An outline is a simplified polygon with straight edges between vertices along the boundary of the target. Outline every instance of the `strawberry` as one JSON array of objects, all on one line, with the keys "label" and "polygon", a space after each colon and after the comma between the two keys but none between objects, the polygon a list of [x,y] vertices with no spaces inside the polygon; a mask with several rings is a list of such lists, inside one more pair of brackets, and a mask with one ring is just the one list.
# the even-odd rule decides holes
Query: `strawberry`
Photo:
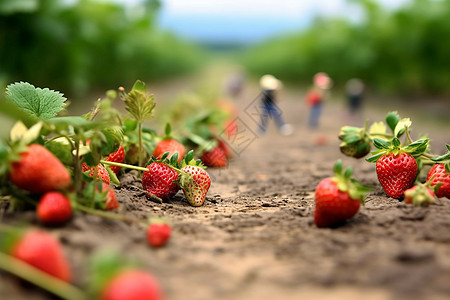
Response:
[{"label": "strawberry", "polygon": [[209,175],[203,168],[199,166],[187,165],[181,169],[182,173],[180,177],[180,185],[188,202],[193,206],[202,206],[205,200],[206,196],[211,184],[211,180]]},{"label": "strawberry", "polygon": [[72,208],[71,204],[70,199],[63,194],[57,191],[48,192],[41,197],[37,207],[37,215],[40,221],[45,224],[52,225],[57,225],[62,224],[66,222],[71,218],[72,214]]},{"label": "strawberry", "polygon": [[205,151],[202,155],[200,159],[206,166],[211,167],[223,167],[227,166],[227,158],[224,152],[219,146],[213,148],[213,149],[209,151]]},{"label": "strawberry", "polygon": [[371,188],[363,186],[352,177],[352,167],[348,167],[342,175],[342,165],[341,161],[337,161],[334,168],[335,176],[323,179],[317,186],[315,192],[315,202],[314,221],[317,227],[332,227],[338,225],[348,219],[353,217],[358,211],[361,203],[364,203],[366,193],[371,190]]},{"label": "strawberry", "polygon": [[[119,146],[119,149],[115,152],[111,153],[107,158],[106,161],[114,162],[119,163],[123,163],[125,159],[125,152],[123,146]],[[122,167],[110,165],[110,167],[112,171],[116,174],[118,174],[121,168]]]},{"label": "strawberry", "polygon": [[435,186],[439,185],[437,191],[435,191],[438,198],[446,197],[446,198],[450,199],[450,170],[447,169],[445,164],[441,163],[437,163],[439,164],[434,164],[427,174],[427,181],[431,181],[431,186]]},{"label": "strawberry", "polygon": [[44,147],[38,144],[33,144],[28,147],[26,152],[20,153],[20,160],[12,163],[10,172],[9,174],[11,182],[20,188],[28,191],[32,193],[41,194],[56,189],[63,189],[68,187],[71,181],[71,177],[68,171],[60,161],[48,150]]},{"label": "strawberry", "polygon": [[12,246],[10,254],[14,257],[38,269],[64,281],[69,282],[71,279],[71,271],[70,266],[63,253],[60,243],[47,233],[42,231],[33,230],[28,232],[27,232]]},{"label": "strawberry", "polygon": [[152,246],[155,247],[160,247],[166,244],[169,239],[171,235],[171,228],[168,224],[164,223],[156,222],[152,222],[149,226],[146,234],[148,243]]},{"label": "strawberry", "polygon": [[404,200],[405,203],[412,204],[418,206],[427,206],[430,204],[434,203],[436,197],[434,193],[427,185],[428,184],[424,184],[418,183],[420,184],[415,185],[404,192],[405,197]]},{"label": "strawberry", "polygon": [[384,190],[388,196],[397,199],[402,199],[404,196],[404,191],[412,186],[416,178],[418,170],[417,163],[413,156],[407,153],[401,153],[396,155],[392,154],[381,156],[376,165],[376,170],[378,179]]},{"label": "strawberry", "polygon": [[217,139],[219,149],[220,148],[221,148],[225,155],[227,159],[231,158],[233,155],[232,151],[231,150],[225,141],[221,140],[222,139]]},{"label": "strawberry", "polygon": [[169,158],[176,153],[178,153],[178,163],[180,163],[183,158],[185,154],[185,149],[183,145],[177,141],[173,139],[166,139],[159,141],[156,146],[153,153],[153,156],[160,159],[165,152],[169,152]]},{"label": "strawberry", "polygon": [[142,182],[144,190],[147,192],[147,197],[150,198],[148,192],[164,200],[169,199],[177,193],[180,188],[177,183],[178,176],[178,172],[165,164],[161,162],[154,161],[150,163],[147,167],[148,171],[143,172]]},{"label": "strawberry", "polygon": [[388,196],[397,199],[402,199],[404,196],[404,191],[412,186],[416,178],[418,171],[418,166],[415,158],[421,155],[427,149],[429,140],[419,140],[404,147],[400,147],[400,140],[396,137],[390,142],[377,138],[374,139],[374,146],[380,150],[371,153],[374,155],[366,159],[370,162],[376,162],[376,171],[378,179],[384,190]]},{"label": "strawberry", "polygon": [[116,274],[111,281],[107,283],[103,291],[100,300],[121,300],[125,299],[130,300],[162,300],[163,296],[162,292],[156,279],[151,275],[142,271],[136,270],[128,270],[120,272],[117,276]]},{"label": "strawberry", "polygon": [[96,171],[97,173],[97,179],[100,179],[105,183],[109,185],[110,183],[110,177],[107,170],[106,169],[102,164],[98,164],[96,167],[92,167],[88,166],[84,161],[81,166],[82,172],[85,172],[90,171],[89,174],[89,176],[93,177]]},{"label": "strawberry", "polygon": [[117,208],[118,208],[119,204],[118,203],[116,194],[113,188],[110,186],[104,183],[102,183],[102,189],[103,191],[107,191],[106,196],[105,209],[108,210],[113,210]]}]

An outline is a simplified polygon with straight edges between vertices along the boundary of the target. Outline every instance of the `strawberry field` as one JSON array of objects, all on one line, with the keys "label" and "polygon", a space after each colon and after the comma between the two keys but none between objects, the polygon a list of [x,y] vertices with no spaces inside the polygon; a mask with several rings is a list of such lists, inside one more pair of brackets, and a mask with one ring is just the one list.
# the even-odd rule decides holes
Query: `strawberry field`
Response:
[{"label": "strawberry field", "polygon": [[[250,86],[235,102],[197,95],[181,96],[165,107],[144,83],[137,81],[134,86],[110,91],[81,116],[71,116],[64,112],[65,98],[59,93],[22,83],[10,85],[1,109],[14,119],[1,144],[1,220],[2,249],[0,255],[0,299],[7,299],[288,299],[446,299],[450,293],[450,203],[448,199],[448,181],[421,187],[443,192],[430,198],[422,193],[407,204],[405,190],[416,183],[427,181],[427,173],[435,163],[447,163],[448,124],[429,121],[412,108],[385,116],[393,109],[367,108],[359,117],[350,117],[342,106],[332,102],[326,103],[319,128],[307,128],[308,109],[301,100],[303,92],[287,89],[279,105],[284,117],[294,128],[293,135],[283,136],[277,132],[272,121],[264,135],[257,133],[259,118],[259,90]],[[334,176],[333,167],[338,160],[342,161],[341,176],[350,195],[357,200],[356,212],[342,220],[317,222],[318,206],[316,188],[323,179]],[[380,183],[375,164],[385,150],[407,152],[418,165],[411,181],[396,194]],[[36,261],[57,261],[53,266],[36,265]],[[354,185],[363,190],[355,196],[352,192]],[[31,239],[30,231],[43,235]],[[51,245],[52,250],[37,250]],[[142,298],[131,298],[134,292]],[[358,160],[346,155],[361,156]],[[449,175],[445,168],[439,172]]]}]

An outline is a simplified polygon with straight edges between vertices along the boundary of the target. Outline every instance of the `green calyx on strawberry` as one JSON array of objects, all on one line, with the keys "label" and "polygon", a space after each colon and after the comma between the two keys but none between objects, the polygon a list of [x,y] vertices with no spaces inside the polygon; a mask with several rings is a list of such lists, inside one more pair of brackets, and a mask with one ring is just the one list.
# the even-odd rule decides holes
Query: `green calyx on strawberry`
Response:
[{"label": "green calyx on strawberry", "polygon": [[334,172],[335,176],[326,178],[321,181],[316,188],[315,195],[315,202],[314,221],[317,227],[332,227],[337,225],[354,216],[358,211],[361,203],[364,204],[366,194],[373,188],[364,186],[352,177],[353,168],[349,167],[343,172],[342,162],[340,160],[335,163]]},{"label": "green calyx on strawberry", "polygon": [[396,136],[391,142],[376,138],[374,140],[374,146],[380,150],[372,152],[372,156],[366,159],[369,162],[376,162],[376,171],[378,179],[384,190],[388,196],[397,199],[403,199],[405,190],[406,190],[412,186],[416,179],[419,170],[416,159],[420,156],[428,149],[429,139],[424,139],[416,141],[405,146],[401,146],[399,139]]},{"label": "green calyx on strawberry", "polygon": [[340,144],[340,151],[345,155],[350,157],[359,158],[363,157],[369,153],[371,149],[371,145],[372,141],[367,131],[367,122],[366,127],[362,128],[355,127],[351,126],[346,126],[342,127],[338,137],[342,141]]},{"label": "green calyx on strawberry", "polygon": [[418,183],[404,192],[405,197],[404,201],[406,202],[404,203],[412,204],[416,206],[427,206],[434,203],[436,199],[436,195],[435,194],[430,188],[430,182],[429,181],[424,184],[422,183]]}]

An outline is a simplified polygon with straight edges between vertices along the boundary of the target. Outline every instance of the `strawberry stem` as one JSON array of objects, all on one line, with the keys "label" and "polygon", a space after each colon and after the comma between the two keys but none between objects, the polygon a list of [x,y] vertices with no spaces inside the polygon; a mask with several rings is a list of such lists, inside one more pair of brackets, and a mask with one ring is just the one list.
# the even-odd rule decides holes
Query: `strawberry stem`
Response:
[{"label": "strawberry stem", "polygon": [[37,269],[13,257],[0,252],[0,268],[40,287],[51,293],[64,299],[73,300],[77,300],[88,299],[87,295],[83,291],[76,287]]},{"label": "strawberry stem", "polygon": [[143,167],[132,165],[120,163],[108,161],[102,160],[100,162],[105,165],[117,166],[120,167],[137,170],[140,171],[148,171],[148,169]]}]

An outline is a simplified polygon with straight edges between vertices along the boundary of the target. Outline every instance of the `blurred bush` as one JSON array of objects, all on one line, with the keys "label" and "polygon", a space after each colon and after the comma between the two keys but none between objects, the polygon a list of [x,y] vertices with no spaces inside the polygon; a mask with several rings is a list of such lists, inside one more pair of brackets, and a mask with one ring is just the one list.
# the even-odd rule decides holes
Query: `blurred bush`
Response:
[{"label": "blurred bush", "polygon": [[147,80],[160,79],[187,71],[195,67],[200,60],[199,50],[194,46],[158,29],[155,22],[160,4],[158,0],[148,0],[135,7],[126,7],[119,4],[89,0],[68,1],[60,0],[1,0],[0,5],[0,84],[21,80],[30,82],[37,86],[46,87],[63,91],[70,96],[81,97],[94,88],[106,89],[116,88],[120,85],[132,85],[136,79]]},{"label": "blurred bush", "polygon": [[271,73],[282,79],[298,84],[302,82],[310,85],[313,74],[320,71],[329,73],[337,85],[343,85],[349,78],[358,77],[370,84],[371,88],[378,92],[413,95],[449,94],[450,90],[450,38],[450,0],[412,0],[406,5],[394,11],[389,12],[372,0],[351,0],[363,10],[365,18],[360,22],[352,22],[347,19],[316,19],[312,26],[301,32],[278,38],[254,47],[244,56],[243,61],[250,71],[256,75]]}]

